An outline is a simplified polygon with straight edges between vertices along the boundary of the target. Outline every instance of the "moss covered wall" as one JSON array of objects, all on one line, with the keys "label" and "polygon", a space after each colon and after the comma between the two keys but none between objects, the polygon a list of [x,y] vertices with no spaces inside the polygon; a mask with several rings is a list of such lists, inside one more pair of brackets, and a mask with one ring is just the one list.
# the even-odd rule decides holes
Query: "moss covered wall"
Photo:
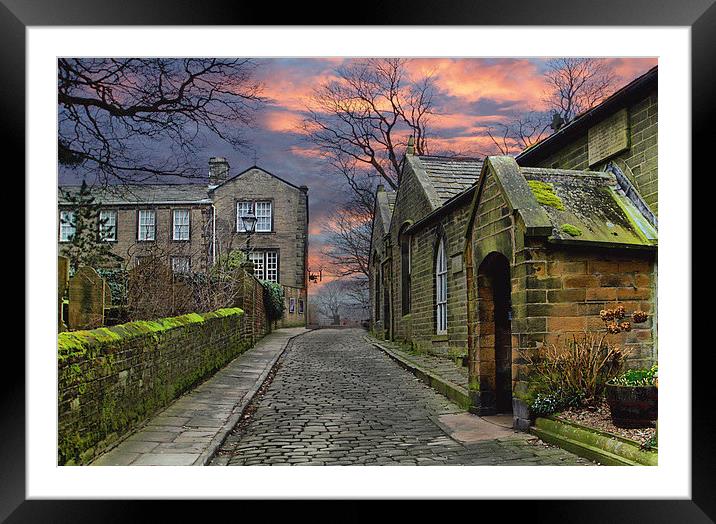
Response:
[{"label": "moss covered wall", "polygon": [[254,337],[246,325],[243,309],[231,308],[200,315],[196,313],[153,321],[141,321],[87,331],[66,332],[58,334],[58,465],[85,464],[114,441],[148,418],[191,387],[225,365],[252,345]]}]

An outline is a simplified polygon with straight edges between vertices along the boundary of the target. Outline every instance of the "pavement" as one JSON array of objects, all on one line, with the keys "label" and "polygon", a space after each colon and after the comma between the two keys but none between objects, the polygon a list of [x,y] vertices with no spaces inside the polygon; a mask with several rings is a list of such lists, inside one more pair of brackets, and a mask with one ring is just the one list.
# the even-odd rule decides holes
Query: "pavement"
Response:
[{"label": "pavement", "polygon": [[90,465],[98,466],[141,465],[205,465],[240,419],[249,403],[266,379],[281,355],[294,338],[309,331],[304,328],[278,329],[258,341],[255,346],[238,357],[210,378],[179,398],[116,446],[93,461]]},{"label": "pavement", "polygon": [[240,422],[227,436],[209,464],[214,466],[274,465],[593,465],[588,461],[557,447],[546,445],[534,436],[513,431],[506,418],[473,416],[432,389],[365,338],[365,331],[357,329],[320,329],[296,338],[277,363],[275,373],[250,404]]}]

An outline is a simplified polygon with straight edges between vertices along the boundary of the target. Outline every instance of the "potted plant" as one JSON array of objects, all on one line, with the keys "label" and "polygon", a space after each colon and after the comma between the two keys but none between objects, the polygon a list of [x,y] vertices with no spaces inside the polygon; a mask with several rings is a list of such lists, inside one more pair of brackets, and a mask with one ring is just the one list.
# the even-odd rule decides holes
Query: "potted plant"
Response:
[{"label": "potted plant", "polygon": [[610,407],[612,419],[615,425],[622,427],[641,427],[648,426],[658,418],[658,390],[655,382],[657,370],[656,364],[649,369],[643,369],[629,370],[618,377],[608,382],[606,386],[606,399]]}]

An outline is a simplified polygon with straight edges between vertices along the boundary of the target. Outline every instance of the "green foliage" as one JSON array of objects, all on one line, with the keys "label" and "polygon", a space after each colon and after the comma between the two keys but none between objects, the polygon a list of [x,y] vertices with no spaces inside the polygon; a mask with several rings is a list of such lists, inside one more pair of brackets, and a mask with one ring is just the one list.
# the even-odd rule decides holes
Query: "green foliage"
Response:
[{"label": "green foliage", "polygon": [[606,334],[586,333],[560,341],[559,345],[548,345],[537,351],[535,355],[525,355],[530,369],[530,383],[535,393],[549,394],[561,399],[580,399],[590,402],[601,397],[606,383],[620,373],[623,365],[623,354],[617,347],[609,344],[606,339]]},{"label": "green foliage", "polygon": [[577,227],[570,224],[564,224],[561,226],[561,230],[565,233],[573,237],[581,236],[582,234],[582,230]]},{"label": "green foliage", "polygon": [[624,386],[640,387],[649,386],[653,386],[655,379],[658,375],[658,365],[654,364],[650,369],[641,369],[627,370],[621,375],[609,381],[609,384]]},{"label": "green foliage", "polygon": [[528,180],[527,182],[538,203],[560,210],[564,210],[565,208],[563,201],[555,194],[553,184],[535,180]]},{"label": "green foliage", "polygon": [[261,281],[262,284],[265,290],[264,296],[264,300],[267,316],[271,320],[277,320],[283,317],[285,307],[284,294],[282,286],[278,283],[267,281]]},{"label": "green foliage", "polygon": [[104,279],[110,288],[113,305],[122,305],[127,304],[128,292],[128,273],[126,270],[119,268],[96,268],[97,273]]},{"label": "green foliage", "polygon": [[212,268],[214,273],[219,273],[225,271],[232,271],[238,269],[246,260],[246,255],[242,250],[236,249],[226,254],[220,256]]},{"label": "green foliage", "polygon": [[123,259],[111,252],[111,244],[100,239],[100,226],[105,226],[107,222],[100,219],[101,204],[95,202],[95,199],[85,181],[83,181],[79,192],[75,193],[64,191],[64,196],[68,203],[67,210],[72,213],[72,218],[66,219],[61,219],[61,223],[73,225],[74,233],[63,247],[62,254],[69,258],[70,268],[74,272],[81,266],[87,266],[95,268],[112,264],[118,264]]},{"label": "green foliage", "polygon": [[538,417],[545,416],[558,412],[569,407],[579,407],[582,403],[584,399],[583,393],[578,391],[562,392],[537,393],[534,398],[530,399],[528,403],[531,413]]}]

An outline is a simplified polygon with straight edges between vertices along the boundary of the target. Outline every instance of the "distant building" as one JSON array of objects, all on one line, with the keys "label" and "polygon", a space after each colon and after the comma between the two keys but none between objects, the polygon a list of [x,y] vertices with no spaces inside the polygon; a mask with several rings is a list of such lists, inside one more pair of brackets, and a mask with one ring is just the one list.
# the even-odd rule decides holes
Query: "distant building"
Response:
[{"label": "distant building", "polygon": [[[287,292],[287,313],[292,299],[294,320],[306,319],[306,303],[308,232],[308,187],[295,185],[257,166],[231,176],[228,162],[224,158],[212,157],[209,161],[209,184],[146,184],[109,186],[92,191],[96,202],[102,203],[101,219],[107,221],[98,235],[111,245],[113,253],[122,257],[129,268],[135,265],[144,257],[155,256],[165,260],[175,272],[204,272],[220,257],[234,250],[243,250],[246,245],[247,234],[241,216],[252,210],[257,218],[255,232],[251,237],[250,259],[254,264],[254,274],[259,279],[280,283],[296,290]],[[62,186],[58,205],[60,218],[70,218],[72,212],[63,192],[78,192],[80,186]],[[59,221],[59,247],[60,255],[73,232],[71,226]]]}]

